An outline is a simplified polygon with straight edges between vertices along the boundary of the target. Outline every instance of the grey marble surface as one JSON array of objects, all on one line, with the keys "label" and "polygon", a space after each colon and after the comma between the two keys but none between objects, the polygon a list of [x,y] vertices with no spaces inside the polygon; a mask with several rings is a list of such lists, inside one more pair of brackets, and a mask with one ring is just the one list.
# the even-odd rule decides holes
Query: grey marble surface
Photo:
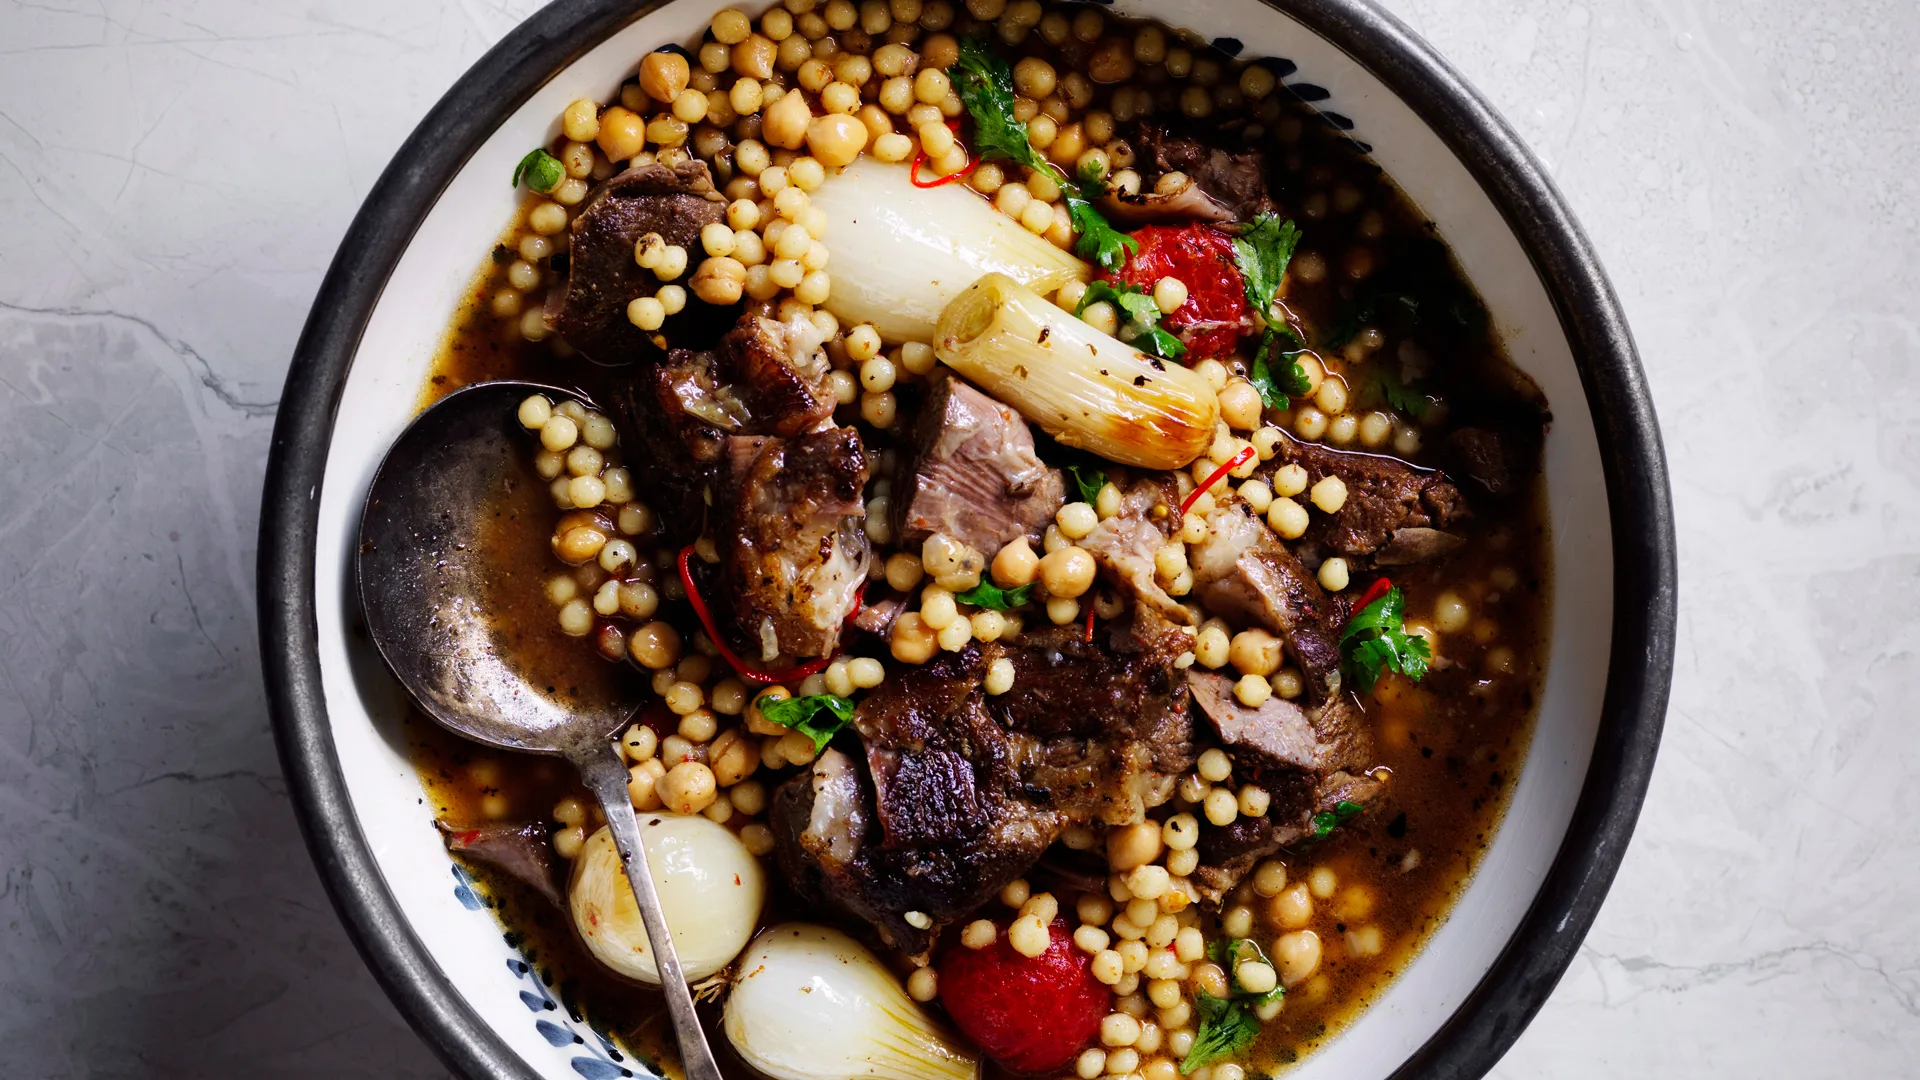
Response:
[{"label": "grey marble surface", "polygon": [[[0,869],[0,1054],[10,1076],[437,1076],[442,1072],[386,1002],[338,927],[296,834],[267,724],[253,633],[255,515],[276,396],[309,301],[353,211],[413,123],[462,70],[536,5],[530,0],[332,0],[298,5],[222,0],[0,0]],[[1392,0],[1390,4],[1500,106],[1554,172],[1608,264],[1640,341],[1671,454],[1683,562],[1679,660],[1666,741],[1639,833],[1595,933],[1496,1077],[1920,1076],[1920,257],[1920,5],[1904,0],[1817,5],[1791,0]]]}]

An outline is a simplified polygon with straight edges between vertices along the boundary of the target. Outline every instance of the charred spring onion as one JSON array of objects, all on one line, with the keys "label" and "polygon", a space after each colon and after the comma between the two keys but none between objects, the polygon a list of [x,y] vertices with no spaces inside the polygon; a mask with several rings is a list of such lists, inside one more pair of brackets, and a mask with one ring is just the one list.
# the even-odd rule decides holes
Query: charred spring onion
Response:
[{"label": "charred spring onion", "polygon": [[1218,416],[1218,400],[1202,375],[1152,357],[1094,328],[1005,274],[989,273],[956,297],[940,318],[934,349],[943,362],[1045,430],[1053,439],[1119,463],[1154,469],[1175,469],[1185,466],[1210,446]]}]

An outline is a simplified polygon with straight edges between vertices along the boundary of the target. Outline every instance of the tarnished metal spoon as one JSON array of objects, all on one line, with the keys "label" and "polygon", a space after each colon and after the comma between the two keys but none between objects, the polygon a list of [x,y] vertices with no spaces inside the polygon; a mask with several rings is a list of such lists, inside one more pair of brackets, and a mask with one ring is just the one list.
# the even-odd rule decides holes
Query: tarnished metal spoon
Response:
[{"label": "tarnished metal spoon", "polygon": [[721,1080],[682,971],[647,865],[637,818],[628,793],[628,773],[613,741],[642,705],[638,681],[613,664],[567,665],[565,671],[529,670],[489,608],[490,585],[504,572],[537,573],[533,567],[508,568],[487,539],[499,533],[485,522],[515,485],[547,486],[532,468],[526,433],[516,419],[517,404],[536,392],[557,401],[580,395],[535,383],[502,381],[474,385],[449,395],[418,416],[390,448],[376,473],[363,512],[355,564],[359,590],[371,638],[384,660],[426,713],[441,725],[468,738],[501,748],[566,757],[602,806],[633,891],[657,965],[687,1080]]}]

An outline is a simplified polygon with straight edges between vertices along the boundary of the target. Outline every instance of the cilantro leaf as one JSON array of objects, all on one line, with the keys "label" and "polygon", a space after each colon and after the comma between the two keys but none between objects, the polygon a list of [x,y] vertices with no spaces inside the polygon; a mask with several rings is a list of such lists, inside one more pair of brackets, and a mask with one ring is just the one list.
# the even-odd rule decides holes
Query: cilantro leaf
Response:
[{"label": "cilantro leaf", "polygon": [[808,735],[814,741],[816,754],[823,751],[832,738],[850,722],[854,711],[854,703],[848,699],[829,693],[774,700],[759,699],[756,704],[765,720]]},{"label": "cilantro leaf", "polygon": [[956,594],[954,599],[960,602],[997,611],[1007,611],[1028,603],[1036,587],[1031,583],[1010,589],[1002,589],[988,581],[982,580],[979,585]]},{"label": "cilantro leaf", "polygon": [[1178,361],[1186,351],[1179,339],[1159,326],[1162,314],[1152,296],[1139,287],[1123,282],[1103,281],[1091,283],[1075,311],[1077,316],[1094,302],[1105,301],[1114,305],[1124,316],[1124,322],[1135,332],[1131,343],[1143,351],[1165,359]]},{"label": "cilantro leaf", "polygon": [[1391,670],[1417,681],[1426,675],[1432,651],[1424,638],[1406,633],[1403,620],[1404,592],[1397,586],[1351,616],[1341,632],[1339,643],[1346,675],[1353,679],[1361,693],[1369,693],[1382,673]]},{"label": "cilantro leaf", "polygon": [[1404,383],[1389,369],[1383,366],[1377,373],[1377,382],[1382,396],[1391,408],[1404,414],[1417,418],[1424,416],[1430,405],[1429,399],[1423,394]]},{"label": "cilantro leaf", "polygon": [[[1269,408],[1287,408],[1292,397],[1304,397],[1312,386],[1298,358],[1306,353],[1304,349],[1284,350],[1276,347],[1294,338],[1292,334],[1270,325],[1263,336],[1249,371],[1249,380],[1259,393],[1265,406]],[[1273,354],[1279,363],[1270,366],[1268,356]],[[1277,377],[1274,370],[1276,366],[1280,369]]]},{"label": "cilantro leaf", "polygon": [[1079,491],[1082,501],[1091,505],[1096,501],[1100,491],[1108,482],[1108,478],[1104,470],[1096,466],[1085,464],[1067,464],[1064,469]]},{"label": "cilantro leaf", "polygon": [[1268,318],[1285,272],[1300,238],[1300,229],[1290,220],[1282,220],[1277,214],[1265,213],[1256,217],[1251,226],[1233,241],[1236,265],[1243,278],[1249,305],[1264,318]]},{"label": "cilantro leaf", "polygon": [[981,39],[967,36],[960,43],[958,57],[950,70],[955,89],[974,122],[976,151],[982,159],[992,156],[1004,157],[1034,169],[1053,170],[1051,164],[1029,143],[1027,125],[1015,118],[1015,90],[1011,68],[1005,59],[988,49]]},{"label": "cilantro leaf", "polygon": [[564,168],[559,160],[542,148],[536,148],[521,159],[514,170],[511,183],[517,188],[524,180],[530,190],[539,193],[551,192],[564,178]]},{"label": "cilantro leaf", "polygon": [[1316,813],[1311,820],[1314,827],[1313,838],[1318,839],[1323,838],[1331,833],[1333,829],[1364,812],[1364,806],[1345,800],[1335,803],[1333,810]]},{"label": "cilantro leaf", "polygon": [[1091,504],[1095,502],[1099,492],[1108,482],[1105,460],[1085,450],[1060,443],[1039,428],[1030,426],[1029,430],[1033,437],[1036,455],[1045,463],[1066,473],[1072,488],[1078,491],[1081,500]]},{"label": "cilantro leaf", "polygon": [[1027,124],[1015,118],[1015,88],[1010,64],[976,37],[962,38],[957,59],[949,70],[955,90],[974,122],[975,149],[982,160],[998,156],[1054,177],[1060,185],[1074,230],[1079,234],[1074,251],[1110,271],[1117,271],[1139,243],[1113,228],[1091,201],[1104,190],[1104,180],[1091,176],[1075,180],[1050,162],[1029,141]]},{"label": "cilantro leaf", "polygon": [[1199,1068],[1233,1057],[1248,1048],[1258,1035],[1259,1024],[1246,1002],[1216,998],[1202,991],[1196,995],[1196,1010],[1199,1015],[1199,1027],[1190,1049],[1180,1064],[1179,1073],[1186,1075]]},{"label": "cilantro leaf", "polygon": [[1115,229],[1090,201],[1089,192],[1102,190],[1090,182],[1075,188],[1064,188],[1064,196],[1073,228],[1080,234],[1075,246],[1076,253],[1111,272],[1119,271],[1132,253],[1137,252],[1139,245],[1134,238]]}]

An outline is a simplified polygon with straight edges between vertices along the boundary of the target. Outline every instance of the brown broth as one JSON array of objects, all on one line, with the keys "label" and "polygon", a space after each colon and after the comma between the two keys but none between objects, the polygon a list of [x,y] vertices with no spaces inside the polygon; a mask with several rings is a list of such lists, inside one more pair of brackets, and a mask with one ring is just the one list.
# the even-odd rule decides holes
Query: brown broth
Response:
[{"label": "brown broth", "polygon": [[[1282,856],[1293,882],[1322,866],[1338,875],[1338,891],[1315,905],[1324,958],[1317,974],[1290,992],[1282,1014],[1265,1025],[1251,1060],[1264,1068],[1283,1068],[1340,1033],[1410,963],[1457,898],[1494,834],[1528,745],[1538,694],[1551,575],[1544,493],[1536,479],[1530,496],[1505,504],[1477,501],[1464,548],[1440,564],[1397,569],[1392,578],[1407,591],[1408,624],[1431,623],[1436,598],[1449,591],[1465,600],[1474,615],[1468,630],[1445,636],[1436,668],[1420,685],[1389,674],[1366,702],[1382,766],[1393,774],[1388,797],[1327,839]],[[1318,122],[1305,107],[1290,103],[1278,129],[1274,197],[1304,230],[1295,262],[1317,257],[1328,267],[1324,279],[1310,285],[1291,274],[1284,301],[1311,333],[1329,372],[1345,379],[1357,410],[1383,405],[1382,361],[1348,348],[1372,326],[1386,338],[1376,357],[1392,356],[1401,341],[1414,341],[1436,360],[1421,389],[1468,411],[1539,397],[1527,379],[1509,365],[1476,297],[1428,222],[1345,136]],[[562,915],[526,889],[475,868],[514,942],[546,976],[566,1006],[654,1059],[668,1056],[656,993],[621,983],[584,957]],[[484,799],[504,798],[506,819],[544,819],[562,798],[586,796],[563,762],[515,758],[471,746],[416,718],[409,730],[415,761],[442,820],[463,824],[485,820]],[[492,318],[485,299],[503,283],[510,256],[505,244],[481,268],[449,330],[421,398],[422,407],[461,386],[495,378],[522,378],[577,388],[591,398],[606,371],[520,339],[511,322]],[[502,602],[530,627],[523,638],[560,672],[608,668],[590,642],[560,635],[539,583],[560,569],[544,552],[549,521],[523,532],[514,555],[535,560]],[[1376,956],[1354,956],[1347,934],[1377,928],[1385,945]],[[1264,901],[1244,885],[1230,902],[1253,906],[1261,938],[1271,937]],[[555,514],[537,489],[518,515]],[[1268,421],[1292,429],[1290,410],[1269,414]],[[1493,672],[1491,663],[1509,656],[1511,671]],[[1350,272],[1363,260],[1372,266],[1365,276]]]}]

